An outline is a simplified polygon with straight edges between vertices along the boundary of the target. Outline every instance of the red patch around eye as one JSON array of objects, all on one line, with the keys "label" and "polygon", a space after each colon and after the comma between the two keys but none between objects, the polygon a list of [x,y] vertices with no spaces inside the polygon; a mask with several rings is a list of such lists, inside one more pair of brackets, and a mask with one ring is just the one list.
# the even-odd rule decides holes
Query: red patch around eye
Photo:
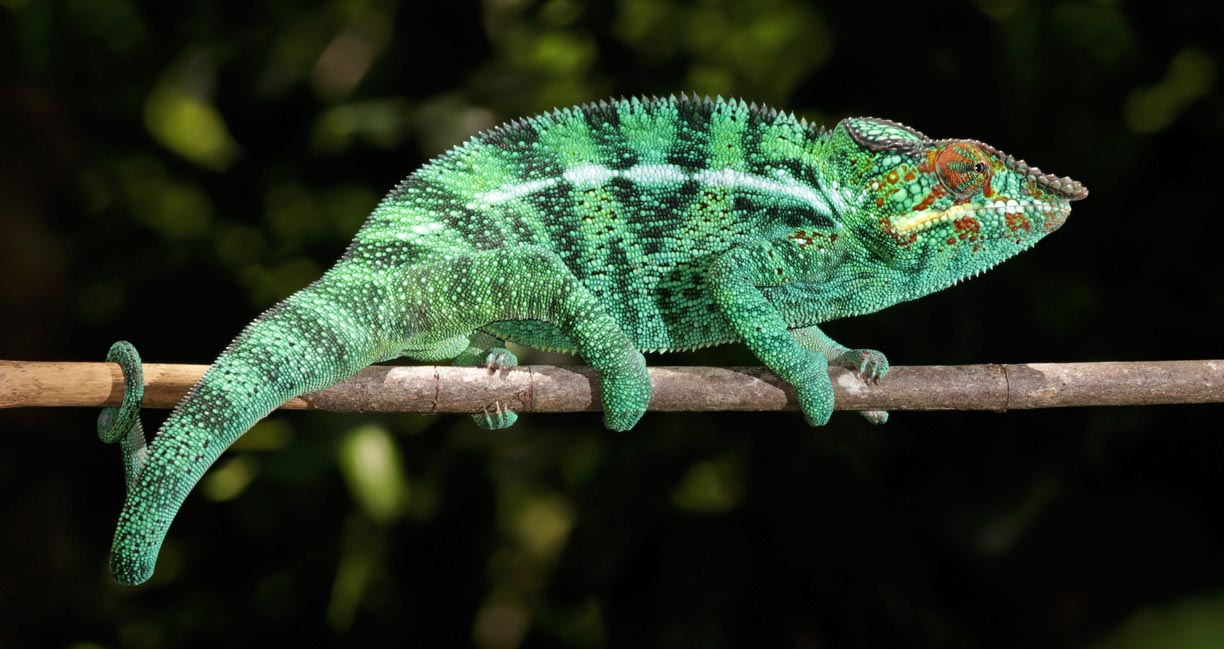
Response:
[{"label": "red patch around eye", "polygon": [[980,188],[986,187],[986,191],[993,193],[989,188],[989,181],[993,171],[990,161],[977,145],[970,142],[953,142],[938,150],[935,156],[935,167],[937,175],[943,186],[956,196],[964,196],[974,193]]}]

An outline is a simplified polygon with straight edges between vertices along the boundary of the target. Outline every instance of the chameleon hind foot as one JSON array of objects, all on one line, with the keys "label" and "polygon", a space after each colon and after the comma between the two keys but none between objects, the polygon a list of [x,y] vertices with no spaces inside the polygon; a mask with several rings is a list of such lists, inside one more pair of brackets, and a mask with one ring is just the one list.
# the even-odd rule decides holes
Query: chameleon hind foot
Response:
[{"label": "chameleon hind foot", "polygon": [[[493,372],[517,366],[518,360],[515,354],[505,347],[504,341],[483,332],[477,332],[471,339],[471,344],[453,360],[451,365],[465,367],[483,367]],[[516,423],[518,415],[499,402],[490,407],[486,407],[483,412],[470,415],[477,426],[486,430],[495,430],[507,428]]]},{"label": "chameleon hind foot", "polygon": [[518,362],[516,355],[508,349],[501,347],[489,349],[486,355],[484,364],[487,369],[495,371],[517,366]]},{"label": "chameleon hind foot", "polygon": [[483,413],[472,414],[472,418],[475,424],[479,427],[486,430],[497,430],[507,428],[516,423],[518,415],[504,406],[500,402],[496,402],[491,409],[486,407]]},{"label": "chameleon hind foot", "polygon": [[515,354],[505,347],[505,341],[482,331],[477,331],[471,336],[470,341],[464,350],[452,359],[452,366],[471,367],[484,367],[494,371],[518,366],[518,360]]},{"label": "chameleon hind foot", "polygon": [[[472,415],[473,421],[481,428],[488,430],[495,430],[507,428],[515,424],[519,415],[499,402],[494,404],[492,411],[486,408],[485,412]],[[490,371],[495,372],[517,366],[519,361],[514,353],[503,347],[494,347],[486,350],[482,365]]]}]

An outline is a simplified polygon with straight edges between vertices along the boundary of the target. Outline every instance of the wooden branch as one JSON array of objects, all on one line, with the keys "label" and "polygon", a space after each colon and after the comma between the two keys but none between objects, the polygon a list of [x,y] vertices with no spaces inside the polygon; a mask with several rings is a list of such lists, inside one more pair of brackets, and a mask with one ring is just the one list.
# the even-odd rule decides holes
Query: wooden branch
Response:
[{"label": "wooden branch", "polygon": [[[983,410],[1000,411],[1051,407],[1224,402],[1224,360],[894,367],[880,385],[865,385],[852,371],[830,368],[838,410]],[[471,413],[500,404],[518,412],[564,412],[599,410],[598,380],[592,369],[579,366],[526,366],[499,371],[443,366],[373,366],[330,388],[289,400],[282,408],[323,410],[431,413]],[[650,367],[653,390],[651,411],[745,411],[796,410],[793,390],[762,367]],[[0,361],[0,407],[118,406],[123,392],[123,376],[117,364],[50,362]],[[145,408],[171,408],[208,368],[203,365],[144,364]]]}]

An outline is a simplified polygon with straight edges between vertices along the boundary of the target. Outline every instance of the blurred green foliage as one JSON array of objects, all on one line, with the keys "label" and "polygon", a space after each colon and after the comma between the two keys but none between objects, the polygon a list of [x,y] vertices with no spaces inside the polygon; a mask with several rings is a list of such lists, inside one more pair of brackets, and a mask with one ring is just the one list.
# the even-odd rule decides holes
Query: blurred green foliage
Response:
[{"label": "blurred green foliage", "polygon": [[[99,360],[113,339],[132,339],[150,362],[207,362],[259,311],[317,277],[338,255],[379,197],[424,160],[503,120],[605,96],[690,91],[748,97],[830,124],[844,115],[869,114],[905,121],[937,137],[976,137],[1087,183],[1093,194],[1050,241],[968,286],[828,328],[839,341],[883,349],[896,364],[1224,357],[1214,172],[1224,140],[1220,11],[1213,3],[989,0],[888,10],[872,4],[791,0],[512,0],[403,4],[382,0],[256,3],[1,0],[0,25],[0,358]],[[824,430],[808,430],[796,414],[650,414],[631,434],[611,435],[590,415],[524,416],[511,431],[480,432],[466,418],[280,413],[253,428],[208,474],[171,531],[153,582],[135,590],[110,584],[105,557],[123,492],[119,457],[92,436],[94,413],[44,409],[0,413],[8,449],[0,454],[6,574],[0,581],[0,646],[127,647],[293,644],[543,647],[691,646],[1187,648],[1224,646],[1224,477],[1218,406],[1011,413],[899,413],[881,430],[840,415]],[[657,363],[753,364],[746,350],[733,347],[653,359]],[[558,362],[557,357],[524,350],[523,362]]]}]

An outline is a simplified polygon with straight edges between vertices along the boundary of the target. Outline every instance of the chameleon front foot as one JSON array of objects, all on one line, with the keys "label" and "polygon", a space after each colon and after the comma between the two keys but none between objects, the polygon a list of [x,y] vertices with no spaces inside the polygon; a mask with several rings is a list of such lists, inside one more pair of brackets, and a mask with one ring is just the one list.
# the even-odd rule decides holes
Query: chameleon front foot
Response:
[{"label": "chameleon front foot", "polygon": [[877,383],[887,374],[890,366],[886,356],[880,351],[869,349],[857,349],[846,351],[830,361],[830,365],[840,366],[857,372],[864,382]]},{"label": "chameleon front foot", "polygon": [[[884,354],[876,350],[868,349],[848,350],[833,360],[831,364],[846,368],[858,373],[865,383],[877,384],[887,373],[890,367],[887,359]],[[858,413],[868,422],[877,425],[883,424],[887,422],[889,415],[887,411],[879,410],[869,410]]]}]

